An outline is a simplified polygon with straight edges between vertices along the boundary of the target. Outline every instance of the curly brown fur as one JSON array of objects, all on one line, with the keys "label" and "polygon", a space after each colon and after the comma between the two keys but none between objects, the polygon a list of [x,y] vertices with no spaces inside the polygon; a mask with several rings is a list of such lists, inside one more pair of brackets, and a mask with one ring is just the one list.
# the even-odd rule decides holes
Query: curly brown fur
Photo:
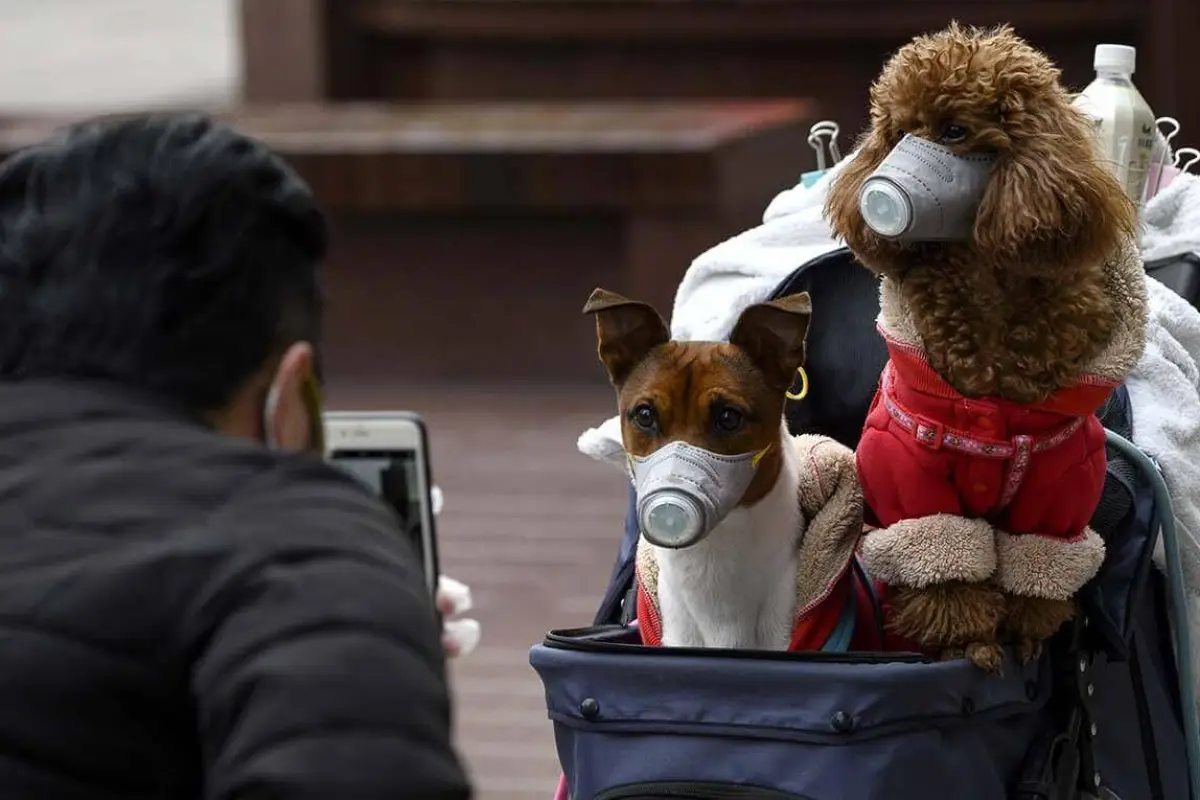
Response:
[{"label": "curly brown fur", "polygon": [[[1071,106],[1055,65],[1006,26],[991,30],[969,29],[953,24],[945,31],[917,38],[894,55],[871,88],[871,124],[856,155],[833,181],[825,210],[832,227],[866,267],[895,281],[911,312],[933,368],[965,396],[996,396],[1030,404],[1077,380],[1086,364],[1107,345],[1117,314],[1105,292],[1103,266],[1136,231],[1136,211],[1119,185],[1093,154],[1088,121]],[[960,153],[996,152],[998,159],[977,214],[971,242],[901,244],[878,237],[863,223],[858,204],[859,187],[906,133],[940,142]]]},{"label": "curly brown fur", "polygon": [[1074,616],[1074,601],[1008,595],[1008,603],[1002,627],[1002,638],[1016,647],[1017,653],[1022,662],[1026,662],[1040,655],[1042,643],[1053,635]]},{"label": "curly brown fur", "polygon": [[[934,369],[959,392],[967,397],[996,396],[1020,403],[1034,403],[1079,380],[1088,364],[1110,344],[1119,316],[1106,290],[1105,267],[1136,234],[1136,211],[1118,183],[1094,155],[1089,121],[1072,106],[1054,65],[1006,26],[985,30],[952,24],[947,30],[915,39],[892,56],[871,89],[871,123],[854,157],[833,181],[825,210],[829,222],[863,264],[895,284]],[[864,223],[857,203],[860,187],[906,133],[936,141],[960,153],[995,153],[998,158],[977,212],[972,237],[968,242],[904,244],[878,237]],[[947,592],[898,590],[902,599],[894,625],[916,640],[976,653],[973,660],[991,662],[996,658],[993,622],[1005,618],[1005,634],[1027,658],[1070,614],[1060,603],[1012,597],[1005,612],[1003,596],[996,588],[954,589]]]},{"label": "curly brown fur", "polygon": [[942,657],[947,659],[966,657],[981,668],[991,672],[999,671],[1002,661],[1002,649],[999,643],[999,627],[1007,609],[1005,594],[990,584],[954,581],[920,588],[894,586],[890,595],[889,628],[900,636],[926,647],[943,649]]}]

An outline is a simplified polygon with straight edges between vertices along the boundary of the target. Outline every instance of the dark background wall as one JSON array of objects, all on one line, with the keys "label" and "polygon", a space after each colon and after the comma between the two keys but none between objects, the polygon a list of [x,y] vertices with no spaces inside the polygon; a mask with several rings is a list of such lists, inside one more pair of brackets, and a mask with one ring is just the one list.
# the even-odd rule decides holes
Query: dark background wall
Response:
[{"label": "dark background wall", "polygon": [[1137,84],[1158,114],[1176,116],[1186,131],[1200,128],[1200,90],[1188,76],[1196,73],[1188,47],[1200,37],[1200,4],[1192,0],[713,0],[602,0],[243,0],[246,95],[251,100],[365,99],[426,100],[735,97],[801,97],[816,100],[820,115],[840,121],[844,130],[857,131],[865,119],[866,89],[888,54],[915,34],[942,27],[952,19],[986,25],[1007,22],[1060,63],[1069,85],[1080,88],[1092,79],[1092,48],[1103,41],[1138,47]]},{"label": "dark background wall", "polygon": [[[590,324],[577,310],[595,284],[650,301],[667,316],[676,285],[693,256],[756,222],[770,198],[815,164],[804,134],[815,119],[835,119],[845,153],[866,121],[868,87],[889,54],[916,34],[942,28],[952,20],[985,26],[1006,22],[1057,61],[1069,86],[1080,89],[1092,79],[1093,46],[1106,41],[1138,47],[1136,82],[1158,115],[1173,115],[1183,126],[1176,144],[1196,144],[1189,133],[1200,132],[1200,92],[1190,80],[1189,46],[1200,39],[1200,0],[241,0],[244,100],[255,106],[302,102],[307,109],[282,117],[275,142],[303,169],[335,215],[335,250],[331,263],[331,369],[346,382],[482,381],[601,382]],[[467,116],[474,126],[455,161],[454,208],[443,203],[450,181],[431,166],[451,157],[435,132],[426,151],[412,143],[430,120],[459,136]],[[530,102],[553,109],[534,123],[563,138],[529,170],[525,140],[509,131],[517,108],[529,119]],[[362,101],[408,112],[375,117],[345,110]],[[320,141],[320,166],[292,142]],[[621,199],[597,204],[588,199],[598,187]],[[369,146],[380,150],[376,161],[350,160]],[[387,201],[399,192],[428,198],[419,202]],[[789,108],[744,105],[783,98]],[[406,168],[384,166],[400,149]],[[463,117],[462,107],[488,110]]]}]

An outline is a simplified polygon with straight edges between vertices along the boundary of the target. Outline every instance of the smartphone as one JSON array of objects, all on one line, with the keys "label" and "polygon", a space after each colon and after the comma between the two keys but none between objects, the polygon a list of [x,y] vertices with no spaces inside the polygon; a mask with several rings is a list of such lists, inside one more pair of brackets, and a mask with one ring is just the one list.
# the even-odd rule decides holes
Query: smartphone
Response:
[{"label": "smartphone", "polygon": [[421,561],[430,592],[436,595],[439,572],[427,430],[419,415],[407,412],[325,412],[324,417],[327,461],[358,480],[384,500],[396,514],[402,531],[411,542]]}]

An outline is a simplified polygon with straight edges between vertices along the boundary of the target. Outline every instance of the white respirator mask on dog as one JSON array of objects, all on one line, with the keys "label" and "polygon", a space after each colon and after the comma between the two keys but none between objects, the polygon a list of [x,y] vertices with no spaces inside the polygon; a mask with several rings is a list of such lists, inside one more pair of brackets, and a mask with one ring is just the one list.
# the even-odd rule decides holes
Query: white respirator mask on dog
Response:
[{"label": "white respirator mask on dog", "polygon": [[960,155],[939,144],[906,134],[862,185],[859,195],[859,208],[865,224],[881,237],[906,242],[967,241],[972,235],[974,218],[996,160],[992,154]]},{"label": "white respirator mask on dog", "polygon": [[636,513],[641,534],[653,545],[679,550],[699,543],[737,506],[753,480],[759,462],[770,446],[758,452],[732,456],[722,455],[676,440],[647,456],[629,457],[629,469],[636,493]]}]

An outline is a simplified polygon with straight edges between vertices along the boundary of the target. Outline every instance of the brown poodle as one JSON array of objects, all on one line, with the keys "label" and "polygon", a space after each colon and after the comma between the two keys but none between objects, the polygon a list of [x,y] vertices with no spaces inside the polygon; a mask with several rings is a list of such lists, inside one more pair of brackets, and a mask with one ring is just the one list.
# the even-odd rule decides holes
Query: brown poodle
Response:
[{"label": "brown poodle", "polygon": [[[1090,122],[1073,108],[1052,62],[1006,27],[982,31],[952,24],[947,30],[916,38],[891,58],[871,88],[871,123],[858,148],[833,181],[825,208],[828,221],[862,263],[882,278],[880,325],[896,363],[898,348],[918,348],[925,362],[952,391],[961,408],[986,406],[1011,423],[1016,405],[1047,411],[1062,390],[1088,385],[1102,389],[1085,400],[1100,402],[1140,356],[1146,312],[1140,262],[1135,251],[1136,211],[1117,182],[1095,157]],[[1092,532],[1052,532],[1050,545],[1079,544],[1070,552],[1010,534],[1045,533],[1000,503],[986,509],[967,500],[960,509],[941,508],[899,525],[896,533],[922,540],[899,545],[880,539],[879,570],[893,581],[893,627],[898,633],[953,656],[965,653],[987,669],[999,667],[999,640],[1015,641],[1027,657],[1071,616],[1073,593],[1097,570],[1104,551]],[[907,133],[962,154],[994,154],[996,159],[975,215],[972,233],[964,242],[901,242],[876,235],[864,222],[859,205],[859,189]],[[942,563],[923,575],[894,562],[901,554],[911,561],[918,545]],[[1091,459],[1084,495],[1097,494],[1094,447],[1078,459]],[[951,469],[951,483],[977,467],[961,458]],[[1069,492],[1068,471],[1046,491]],[[1054,572],[1065,557],[1065,574],[1032,580],[1031,573]],[[1013,482],[1013,456],[1003,467]],[[952,544],[931,544],[934,537],[953,540]],[[970,567],[948,567],[957,559]],[[953,510],[965,519],[945,518]]]}]

